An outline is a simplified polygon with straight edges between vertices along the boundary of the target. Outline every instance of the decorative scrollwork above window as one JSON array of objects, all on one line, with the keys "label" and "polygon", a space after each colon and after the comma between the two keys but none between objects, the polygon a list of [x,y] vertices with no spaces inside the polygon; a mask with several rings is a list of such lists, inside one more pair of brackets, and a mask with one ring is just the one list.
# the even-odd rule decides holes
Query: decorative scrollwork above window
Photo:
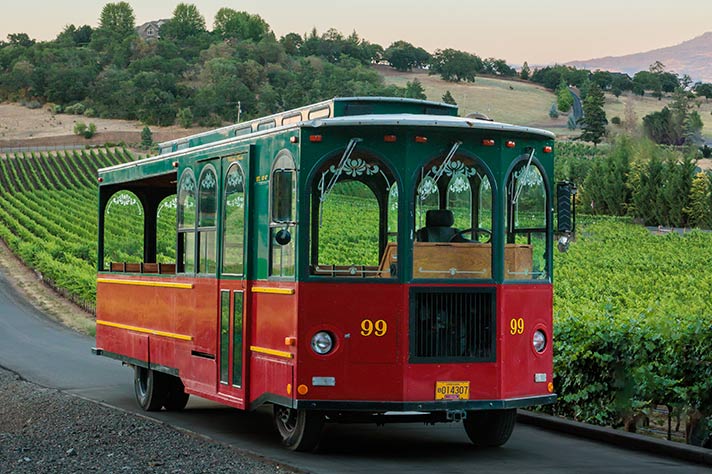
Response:
[{"label": "decorative scrollwork above window", "polygon": [[244,179],[242,173],[238,167],[234,166],[229,170],[227,177],[227,194],[231,193],[241,191],[244,183]]},{"label": "decorative scrollwork above window", "polygon": [[[462,161],[458,160],[452,160],[446,163],[445,169],[441,173],[449,177],[451,177],[456,174],[461,174],[465,177],[470,178],[476,176],[480,176],[476,168],[466,166]],[[437,175],[440,170],[438,166],[433,166],[428,174]]]},{"label": "decorative scrollwork above window", "polygon": [[170,198],[165,200],[160,204],[158,209],[157,212],[157,216],[160,217],[163,209],[177,209],[177,196],[174,196]]},{"label": "decorative scrollwork above window", "polygon": [[[371,176],[379,173],[380,167],[376,164],[371,164],[362,159],[348,159],[344,165],[342,172],[348,176],[355,177],[361,176],[365,174]],[[337,169],[336,165],[331,165],[328,172],[332,173],[336,173]]]},{"label": "decorative scrollwork above window", "polygon": [[111,208],[115,205],[118,205],[124,207],[136,207],[138,211],[138,215],[143,215],[143,210],[142,206],[140,202],[132,193],[124,192],[120,192],[115,195],[111,199],[106,208],[106,212],[107,214],[111,212]]},{"label": "decorative scrollwork above window", "polygon": [[450,182],[449,187],[449,191],[455,193],[459,194],[465,192],[471,192],[471,188],[468,180],[463,173],[459,172],[453,176]]},{"label": "decorative scrollwork above window", "polygon": [[192,193],[195,191],[195,182],[194,177],[190,174],[185,174],[183,179],[181,181],[181,185],[180,190],[181,192]]},{"label": "decorative scrollwork above window", "polygon": [[213,172],[209,170],[202,176],[201,181],[201,188],[207,190],[213,189],[217,183],[216,178]]}]

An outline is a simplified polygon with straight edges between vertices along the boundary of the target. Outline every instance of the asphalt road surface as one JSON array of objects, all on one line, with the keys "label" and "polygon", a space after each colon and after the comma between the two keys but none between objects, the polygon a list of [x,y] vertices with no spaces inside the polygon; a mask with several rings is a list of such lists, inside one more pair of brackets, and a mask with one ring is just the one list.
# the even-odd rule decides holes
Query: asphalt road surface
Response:
[{"label": "asphalt road surface", "polygon": [[[160,412],[149,416],[233,445],[238,448],[308,471],[318,473],[473,473],[647,473],[700,473],[711,471],[702,466],[613,447],[520,424],[505,447],[494,449],[473,449],[460,424],[425,425],[421,424],[403,424],[380,427],[368,425],[331,425],[326,427],[319,453],[292,453],[282,448],[272,428],[270,410],[262,409],[252,413],[245,413],[192,397],[186,410],[178,413]],[[116,361],[91,355],[92,339],[75,333],[49,320],[25,302],[8,284],[4,274],[0,273],[0,365],[19,374],[29,381],[138,413],[133,399],[132,372]]]}]

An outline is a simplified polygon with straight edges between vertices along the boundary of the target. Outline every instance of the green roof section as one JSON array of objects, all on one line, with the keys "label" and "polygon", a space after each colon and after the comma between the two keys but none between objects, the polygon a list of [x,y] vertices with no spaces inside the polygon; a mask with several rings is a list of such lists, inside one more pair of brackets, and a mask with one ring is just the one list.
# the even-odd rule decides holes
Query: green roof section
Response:
[{"label": "green roof section", "polygon": [[249,134],[273,128],[289,126],[300,122],[319,119],[353,116],[369,115],[412,114],[458,116],[458,106],[437,102],[404,98],[378,97],[352,97],[350,98],[336,98],[318,103],[245,122],[231,125],[224,127],[159,144],[159,154],[165,154],[174,152]]}]

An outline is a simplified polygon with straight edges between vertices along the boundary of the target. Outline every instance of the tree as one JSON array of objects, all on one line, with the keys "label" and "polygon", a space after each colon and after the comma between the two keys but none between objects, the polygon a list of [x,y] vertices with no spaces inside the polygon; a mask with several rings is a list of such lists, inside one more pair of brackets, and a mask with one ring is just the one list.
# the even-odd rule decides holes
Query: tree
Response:
[{"label": "tree", "polygon": [[257,42],[261,40],[269,31],[269,25],[258,15],[252,15],[243,11],[238,12],[230,8],[221,8],[216,14],[214,22],[214,32],[224,39],[250,40]]},{"label": "tree", "polygon": [[133,35],[135,31],[135,16],[132,7],[126,2],[122,1],[117,3],[109,3],[104,6],[100,14],[99,27],[102,30],[110,34],[115,40],[124,38]]},{"label": "tree", "polygon": [[192,112],[190,108],[186,107],[179,110],[176,117],[179,125],[184,128],[191,128],[193,121],[193,116]]},{"label": "tree", "polygon": [[176,7],[173,13],[173,17],[161,27],[161,37],[180,41],[199,34],[206,31],[205,19],[200,13],[194,4],[179,3]]},{"label": "tree", "polygon": [[578,124],[574,114],[569,114],[567,121],[567,128],[572,131],[577,129],[578,128]]},{"label": "tree", "polygon": [[441,78],[447,81],[458,82],[464,81],[469,82],[475,82],[476,73],[483,70],[483,62],[478,56],[462,51],[451,49],[436,50],[430,61],[430,70],[429,74],[440,74]]},{"label": "tree", "polygon": [[395,69],[403,72],[412,70],[415,67],[425,67],[430,59],[430,54],[422,48],[416,47],[409,43],[404,41],[396,41],[384,51],[383,58]]},{"label": "tree", "polygon": [[411,82],[407,82],[405,92],[405,97],[408,98],[426,100],[427,98],[426,94],[421,82],[416,78]]},{"label": "tree", "polygon": [[549,117],[553,119],[557,119],[559,117],[558,106],[557,108],[557,103],[552,103],[552,105],[549,111]]},{"label": "tree", "polygon": [[643,128],[646,134],[650,139],[659,144],[664,144],[671,145],[676,144],[679,139],[675,134],[673,116],[669,108],[667,106],[658,112],[653,112],[643,117]]},{"label": "tree", "polygon": [[685,209],[686,218],[689,224],[694,227],[712,228],[712,208],[710,204],[712,197],[712,182],[708,174],[703,172],[698,172],[692,180],[688,205]]},{"label": "tree", "polygon": [[35,45],[35,40],[30,38],[26,33],[17,33],[15,34],[8,34],[7,37],[9,44],[13,46],[28,47]]},{"label": "tree", "polygon": [[637,123],[638,119],[637,115],[633,106],[633,102],[632,98],[628,95],[624,108],[624,115],[623,124],[626,131],[631,136],[635,131],[637,127]]},{"label": "tree", "polygon": [[452,105],[457,105],[457,104],[450,91],[446,90],[445,94],[443,95],[441,99],[444,103]]},{"label": "tree", "polygon": [[530,66],[529,68],[528,62],[525,61],[522,66],[520,73],[520,78],[523,80],[529,80],[531,73]]},{"label": "tree", "polygon": [[596,83],[592,83],[587,96],[583,103],[583,116],[580,120],[582,131],[581,139],[587,141],[592,142],[596,145],[601,142],[606,133],[606,126],[608,123],[604,109],[605,99],[604,93]]},{"label": "tree", "polygon": [[708,101],[712,96],[712,83],[703,83],[699,82],[694,85],[693,90],[699,97],[705,97]]},{"label": "tree", "polygon": [[572,108],[574,100],[573,96],[568,87],[567,83],[562,79],[558,86],[556,91],[557,97],[557,106],[560,111],[566,113]]},{"label": "tree", "polygon": [[142,147],[146,149],[150,148],[153,144],[153,135],[149,127],[145,126],[142,130],[141,135],[141,143]]}]

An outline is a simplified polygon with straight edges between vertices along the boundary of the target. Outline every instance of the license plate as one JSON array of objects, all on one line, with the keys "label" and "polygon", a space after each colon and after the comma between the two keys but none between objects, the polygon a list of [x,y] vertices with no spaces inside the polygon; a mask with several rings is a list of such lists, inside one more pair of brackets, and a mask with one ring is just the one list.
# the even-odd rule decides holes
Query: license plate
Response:
[{"label": "license plate", "polygon": [[437,381],[435,389],[435,400],[465,400],[469,399],[470,381]]}]

